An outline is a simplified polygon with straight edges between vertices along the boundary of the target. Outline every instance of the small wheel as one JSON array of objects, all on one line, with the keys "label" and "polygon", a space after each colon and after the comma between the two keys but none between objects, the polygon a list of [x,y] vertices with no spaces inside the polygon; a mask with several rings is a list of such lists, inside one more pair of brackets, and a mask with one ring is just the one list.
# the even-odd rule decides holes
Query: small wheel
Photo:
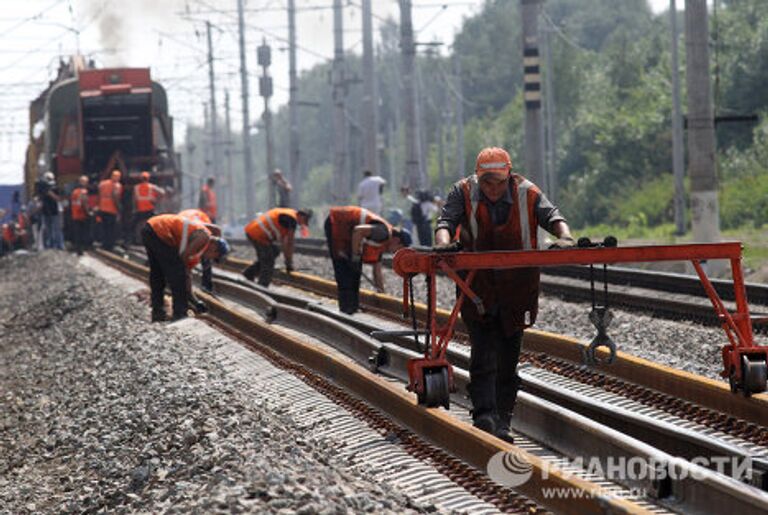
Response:
[{"label": "small wheel", "polygon": [[744,396],[747,397],[754,393],[760,393],[765,391],[768,377],[768,366],[764,359],[751,361],[747,355],[742,355],[742,384]]},{"label": "small wheel", "polygon": [[444,406],[448,410],[449,403],[448,371],[444,367],[439,369],[425,370],[424,380],[425,380],[424,404],[428,407],[433,407]]}]

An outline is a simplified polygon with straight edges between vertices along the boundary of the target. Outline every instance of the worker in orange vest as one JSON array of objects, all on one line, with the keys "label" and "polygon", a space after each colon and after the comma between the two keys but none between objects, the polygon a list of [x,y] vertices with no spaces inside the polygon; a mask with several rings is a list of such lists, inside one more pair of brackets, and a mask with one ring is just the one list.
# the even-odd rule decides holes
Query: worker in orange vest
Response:
[{"label": "worker in orange vest", "polygon": [[245,227],[246,236],[256,251],[257,259],[243,271],[243,275],[249,280],[253,280],[258,275],[258,285],[266,287],[271,283],[276,259],[279,255],[282,247],[287,273],[293,272],[294,232],[299,225],[305,228],[312,216],[312,211],[308,209],[297,210],[289,208],[274,208],[258,216]]},{"label": "worker in orange vest", "polygon": [[[202,269],[201,285],[204,290],[208,292],[213,292],[212,269],[212,261],[204,257],[203,257],[200,262]],[[178,215],[190,220],[199,222],[205,224],[212,224],[212,221],[206,213],[199,209],[190,208],[192,209],[181,210]]]},{"label": "worker in orange vest", "polygon": [[83,250],[87,243],[87,239],[89,219],[92,214],[88,198],[88,184],[89,180],[86,175],[81,175],[78,181],[78,187],[73,190],[70,197],[70,214],[72,222],[73,232],[73,241],[77,255],[83,255]]},{"label": "worker in orange vest", "polygon": [[[558,248],[571,248],[575,244],[565,219],[537,186],[522,176],[512,172],[511,158],[505,150],[497,147],[488,147],[477,154],[475,174],[454,183],[437,223],[435,251],[458,250],[460,246],[453,240],[458,228],[463,248],[470,251],[534,250],[538,248],[538,227],[545,229],[558,239],[550,246]],[[484,313],[480,312],[474,302],[464,302],[461,312],[462,319],[468,330],[471,344],[469,395],[473,405],[472,416],[476,427],[508,441],[512,440],[509,430],[520,381],[517,370],[524,329],[533,325],[537,317],[539,286],[539,268],[530,267],[505,270],[479,270],[470,286],[482,301]]]},{"label": "worker in orange vest", "polygon": [[375,287],[384,292],[384,287],[381,263],[382,254],[386,251],[393,252],[400,248],[411,244],[411,235],[407,230],[395,228],[382,218],[366,209],[356,206],[332,207],[324,225],[327,242],[333,264],[337,288],[339,308],[343,313],[354,314],[359,308],[359,290],[363,263],[373,265]]},{"label": "worker in orange vest", "polygon": [[163,321],[168,319],[165,311],[163,293],[167,283],[170,288],[173,299],[173,320],[185,318],[190,303],[197,313],[206,311],[205,304],[196,298],[192,290],[191,269],[204,257],[215,261],[227,255],[230,248],[227,242],[220,237],[221,231],[217,226],[188,219],[176,214],[163,214],[150,218],[145,224],[142,230],[142,238],[147,254],[150,266],[149,279],[151,289],[152,321]]},{"label": "worker in orange vest", "polygon": [[214,224],[216,223],[217,215],[217,200],[216,193],[214,190],[215,179],[211,177],[207,179],[206,184],[201,189],[199,201],[199,208],[207,214]]},{"label": "worker in orange vest", "polygon": [[140,181],[133,189],[133,229],[134,241],[139,241],[138,234],[146,221],[156,214],[155,211],[157,203],[165,194],[164,189],[150,182],[150,173],[146,171],[142,171],[140,175]]},{"label": "worker in orange vest", "polygon": [[0,256],[13,251],[15,246],[15,240],[16,240],[14,224],[11,222],[9,223],[5,223],[0,226],[0,229],[2,241],[0,241]]},{"label": "worker in orange vest", "polygon": [[121,182],[121,172],[115,169],[111,174],[110,178],[102,180],[98,185],[99,195],[99,211],[101,219],[102,248],[110,252],[114,247],[118,232],[117,223],[120,211],[123,188]]}]

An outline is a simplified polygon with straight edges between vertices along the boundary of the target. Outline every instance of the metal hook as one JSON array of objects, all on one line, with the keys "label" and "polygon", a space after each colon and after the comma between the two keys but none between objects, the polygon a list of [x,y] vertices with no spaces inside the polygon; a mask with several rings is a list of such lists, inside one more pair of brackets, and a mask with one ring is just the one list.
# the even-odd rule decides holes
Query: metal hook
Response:
[{"label": "metal hook", "polygon": [[[592,366],[599,364],[605,364],[610,365],[615,361],[616,353],[616,345],[607,333],[606,329],[611,323],[613,316],[611,312],[604,306],[598,306],[593,308],[589,315],[590,320],[596,328],[598,332],[587,347],[582,352],[585,364]],[[608,349],[609,353],[607,360],[602,360],[597,358],[597,348],[604,347]]]}]

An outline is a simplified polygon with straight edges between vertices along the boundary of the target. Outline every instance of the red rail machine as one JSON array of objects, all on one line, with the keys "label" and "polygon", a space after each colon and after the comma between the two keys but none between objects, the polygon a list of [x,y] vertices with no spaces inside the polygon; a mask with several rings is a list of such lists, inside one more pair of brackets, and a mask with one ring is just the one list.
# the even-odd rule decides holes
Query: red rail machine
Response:
[{"label": "red rail machine", "polygon": [[[723,368],[721,375],[729,378],[731,391],[735,393],[740,391],[746,396],[766,390],[768,346],[756,345],[748,306],[741,262],[741,246],[740,242],[696,244],[617,247],[606,240],[606,245],[594,247],[578,247],[567,249],[477,252],[424,252],[406,248],[398,251],[394,257],[393,268],[404,279],[403,298],[404,316],[414,314],[412,284],[413,276],[426,273],[427,293],[426,349],[424,357],[408,361],[409,382],[407,389],[417,394],[419,404],[430,407],[443,406],[448,407],[450,393],[454,390],[452,365],[446,360],[446,353],[462,304],[468,299],[476,304],[482,314],[482,300],[470,289],[477,270],[551,266],[575,264],[589,265],[665,261],[691,261],[710,300],[728,339],[722,350]],[[732,273],[736,311],[732,313],[728,311],[705,272],[702,262],[716,259],[729,260]],[[436,276],[440,272],[455,282],[460,292],[447,321],[443,326],[438,323],[436,300]],[[615,354],[615,348],[609,338],[599,341],[600,334],[589,348],[594,353],[594,345],[607,346]]]}]

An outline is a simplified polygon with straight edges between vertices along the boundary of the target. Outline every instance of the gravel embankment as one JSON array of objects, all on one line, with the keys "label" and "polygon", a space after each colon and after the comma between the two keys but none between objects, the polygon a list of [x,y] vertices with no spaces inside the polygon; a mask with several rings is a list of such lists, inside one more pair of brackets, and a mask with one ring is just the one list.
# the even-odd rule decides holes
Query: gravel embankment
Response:
[{"label": "gravel embankment", "polygon": [[[612,309],[614,318],[607,330],[620,351],[683,370],[715,379],[723,380],[719,375],[722,365],[720,350],[728,339],[720,328],[703,326],[692,322],[664,320],[641,314]],[[565,302],[559,298],[541,295],[539,313],[535,328],[566,335],[590,342],[597,331],[588,319],[588,314],[591,308],[588,303]],[[326,258],[296,255],[296,265],[299,270],[333,279],[332,261]],[[438,305],[444,308],[451,308],[455,295],[455,287],[449,279],[438,277]],[[402,279],[385,267],[384,273],[387,292],[396,296],[402,296]],[[426,296],[423,279],[415,278],[416,301],[425,302]],[[364,278],[361,284],[362,288],[373,289]],[[365,266],[365,273],[371,276],[370,267]],[[245,259],[252,259],[251,255],[243,253]],[[283,266],[281,257],[277,266]]]},{"label": "gravel embankment", "polygon": [[334,446],[321,440],[302,439],[291,418],[265,408],[267,403],[255,402],[248,385],[230,377],[203,342],[193,346],[165,324],[148,324],[149,307],[93,275],[70,255],[50,251],[40,255],[14,256],[0,260],[0,493],[0,513],[73,512],[270,512],[327,513],[423,511],[427,509],[367,477],[365,470],[345,468]]}]

